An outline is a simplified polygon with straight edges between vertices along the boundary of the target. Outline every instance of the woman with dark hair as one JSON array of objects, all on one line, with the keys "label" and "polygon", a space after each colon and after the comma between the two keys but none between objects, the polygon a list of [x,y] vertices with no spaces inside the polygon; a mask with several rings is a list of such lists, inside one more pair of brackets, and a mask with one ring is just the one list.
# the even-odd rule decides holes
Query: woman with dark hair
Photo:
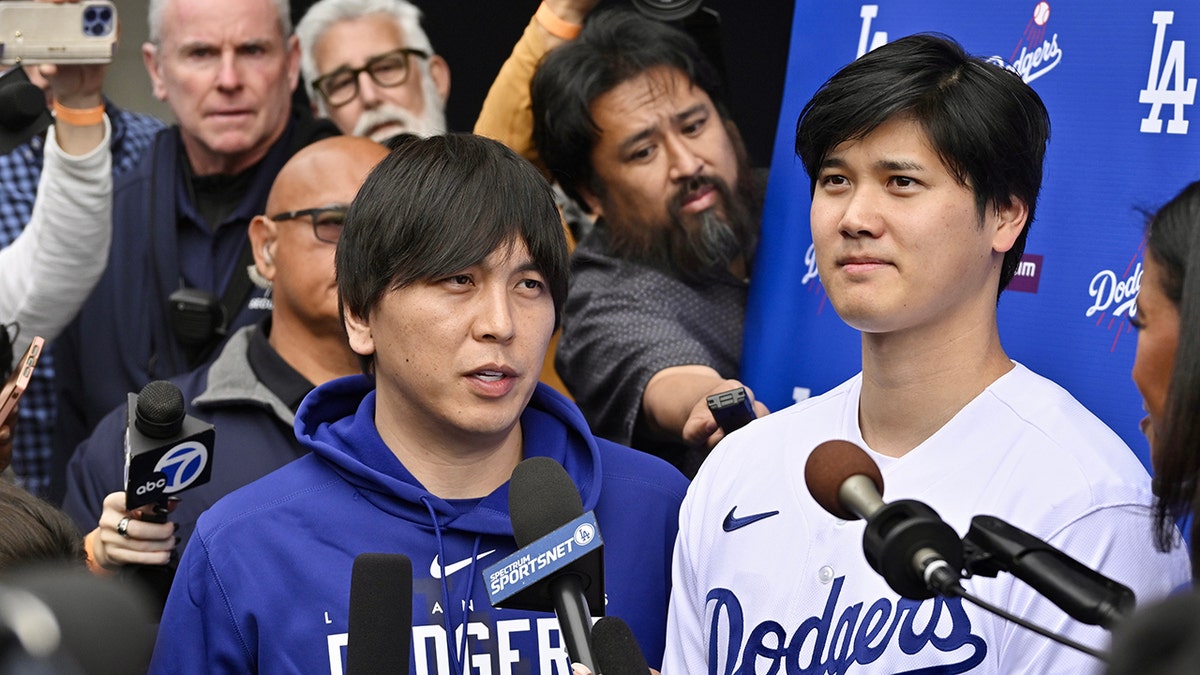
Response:
[{"label": "woman with dark hair", "polygon": [[70,518],[63,512],[20,487],[5,480],[0,480],[0,575],[15,568],[34,563],[76,563],[81,570],[85,568],[86,558],[84,553],[82,536]]},{"label": "woman with dark hair", "polygon": [[[1197,579],[1197,516],[1200,512],[1196,481],[1200,475],[1200,423],[1195,416],[1200,408],[1200,347],[1186,337],[1200,335],[1200,180],[1187,186],[1148,220],[1143,273],[1132,324],[1140,331],[1132,377],[1141,394],[1147,415],[1141,426],[1150,444],[1157,501],[1155,527],[1158,546],[1164,551],[1181,544],[1175,523],[1191,514],[1191,544],[1193,579]],[[1200,593],[1180,593],[1138,614],[1114,634],[1108,675],[1169,675],[1200,670],[1200,626],[1195,619],[1200,613]]]},{"label": "woman with dark hair", "polygon": [[155,634],[150,602],[144,591],[127,580],[89,573],[82,535],[66,513],[13,483],[0,478],[0,636],[0,673],[63,673],[97,675],[146,672]]},{"label": "woman with dark hair", "polygon": [[[1150,442],[1155,479],[1157,540],[1162,551],[1179,544],[1176,523],[1184,515],[1193,514],[1192,534],[1197,534],[1194,516],[1200,507],[1197,497],[1197,478],[1200,474],[1200,425],[1195,416],[1200,407],[1200,349],[1180,337],[1200,334],[1200,180],[1188,186],[1150,218],[1147,228],[1144,268],[1136,309],[1130,320],[1140,333],[1132,376],[1142,396],[1147,414],[1141,425]],[[1197,553],[1193,536],[1193,578],[1197,571]]]}]

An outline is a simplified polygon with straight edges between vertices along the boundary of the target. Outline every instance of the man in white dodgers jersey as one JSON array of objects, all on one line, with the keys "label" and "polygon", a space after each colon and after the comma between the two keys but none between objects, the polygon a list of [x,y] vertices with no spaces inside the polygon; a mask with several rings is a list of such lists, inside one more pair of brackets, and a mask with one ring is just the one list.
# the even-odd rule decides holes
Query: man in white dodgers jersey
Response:
[{"label": "man in white dodgers jersey", "polygon": [[[1101,662],[967,604],[940,596],[921,602],[900,598],[862,555],[863,522],[840,521],[816,504],[805,485],[804,465],[812,448],[829,439],[846,439],[863,447],[883,471],[887,500],[916,499],[932,506],[961,536],[975,514],[997,515],[1134,589],[1141,603],[1163,595],[1190,578],[1184,552],[1158,553],[1151,538],[1150,485],[1145,470],[1119,438],[1061,388],[1008,358],[1000,344],[996,313],[997,296],[1014,274],[1036,206],[1050,121],[1038,94],[1012,72],[969,56],[952,40],[923,34],[880,47],[845,67],[821,88],[800,114],[795,147],[811,180],[813,238],[821,281],[839,317],[862,332],[863,372],[825,394],[761,419],[723,441],[700,471],[681,509],[663,673],[1077,673],[1099,670]],[[1005,574],[963,582],[969,592],[1073,640],[1103,649],[1109,637],[1102,629],[1077,623],[1026,585]]]}]

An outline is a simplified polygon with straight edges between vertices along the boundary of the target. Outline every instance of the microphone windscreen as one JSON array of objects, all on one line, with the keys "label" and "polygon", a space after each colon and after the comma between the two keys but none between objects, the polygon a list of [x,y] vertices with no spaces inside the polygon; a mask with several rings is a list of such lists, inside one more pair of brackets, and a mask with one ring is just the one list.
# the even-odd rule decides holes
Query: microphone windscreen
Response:
[{"label": "microphone windscreen", "polygon": [[521,461],[513,471],[509,488],[509,508],[515,539],[518,547],[524,547],[584,514],[582,502],[578,489],[564,468],[556,461],[547,457],[534,457]]},{"label": "microphone windscreen", "polygon": [[138,395],[136,401],[136,426],[139,431],[149,437],[158,439],[170,437],[179,433],[186,414],[183,396],[179,388],[171,382],[163,380],[156,380],[145,385]]},{"label": "microphone windscreen", "polygon": [[364,675],[376,673],[409,673],[409,654],[411,641],[413,578],[411,560],[402,554],[362,553],[355,558],[352,571],[348,628],[347,657],[347,675]]},{"label": "microphone windscreen", "polygon": [[34,123],[46,108],[46,102],[45,95],[39,87],[27,82],[17,82],[0,87],[0,125],[12,131],[19,131]]},{"label": "microphone windscreen", "polygon": [[647,675],[649,668],[641,650],[629,626],[619,617],[605,617],[600,619],[593,625],[592,632],[593,649],[599,673],[603,675]]},{"label": "microphone windscreen", "polygon": [[805,468],[805,480],[811,495],[825,510],[838,517],[847,520],[853,520],[859,517],[843,507],[838,495],[841,485],[850,477],[856,475],[864,475],[873,482],[879,495],[883,494],[884,483],[882,475],[876,463],[859,447],[853,443],[843,440],[831,440],[819,444],[808,457]]},{"label": "microphone windscreen", "polygon": [[140,586],[114,578],[101,578],[81,569],[56,565],[44,565],[22,569],[4,577],[4,585],[29,592],[44,604],[54,616],[61,636],[58,650],[53,658],[56,662],[72,664],[61,672],[78,672],[90,675],[115,675],[144,672],[148,669],[155,638],[155,619],[151,609],[151,601]]}]

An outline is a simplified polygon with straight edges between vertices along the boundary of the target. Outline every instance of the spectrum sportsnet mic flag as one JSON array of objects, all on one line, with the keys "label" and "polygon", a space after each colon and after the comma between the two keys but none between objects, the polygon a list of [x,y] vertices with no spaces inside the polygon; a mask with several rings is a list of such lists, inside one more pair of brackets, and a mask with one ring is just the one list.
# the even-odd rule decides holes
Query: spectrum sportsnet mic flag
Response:
[{"label": "spectrum sportsnet mic flag", "polygon": [[860,371],[860,336],[837,317],[824,293],[814,263],[809,226],[810,186],[802,164],[793,152],[798,112],[821,84],[843,66],[870,49],[911,33],[938,32],[951,36],[973,54],[1006,63],[1038,92],[1049,110],[1052,128],[1041,196],[1021,267],[999,303],[1000,332],[1007,352],[1014,359],[1065,387],[1125,440],[1149,467],[1147,446],[1138,429],[1142,402],[1130,378],[1136,338],[1129,323],[1142,273],[1143,211],[1153,211],[1200,175],[1200,107],[1196,98],[1200,64],[1200,4],[1192,0],[1130,0],[1106,3],[1024,0],[880,0],[873,2],[797,0],[786,81],[747,316],[741,376],[773,411],[830,389]]},{"label": "spectrum sportsnet mic flag", "polygon": [[571,564],[593,553],[599,556],[603,543],[593,511],[589,511],[485,569],[483,573],[492,605],[518,609],[527,608],[540,609],[544,603],[533,600],[533,606],[520,594]]}]

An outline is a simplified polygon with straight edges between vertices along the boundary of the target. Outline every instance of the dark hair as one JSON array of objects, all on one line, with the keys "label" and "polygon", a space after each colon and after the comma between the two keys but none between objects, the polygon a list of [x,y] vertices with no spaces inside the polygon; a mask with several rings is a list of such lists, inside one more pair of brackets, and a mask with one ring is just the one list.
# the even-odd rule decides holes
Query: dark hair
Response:
[{"label": "dark hair", "polygon": [[[535,267],[545,278],[554,303],[557,328],[567,290],[568,256],[564,227],[549,184],[530,163],[496,141],[468,134],[447,134],[422,139],[410,136],[396,142],[391,153],[372,170],[349,209],[336,254],[340,310],[366,319],[385,293],[420,281],[454,273],[481,262],[501,246],[521,240],[527,247]],[[370,372],[371,357],[360,357],[366,371]]]},{"label": "dark hair", "polygon": [[533,118],[533,140],[542,160],[552,176],[572,198],[583,204],[576,189],[581,186],[593,187],[594,174],[591,163],[591,152],[600,131],[591,114],[590,107],[594,100],[621,84],[655,68],[664,68],[679,71],[709,96],[723,120],[729,117],[722,101],[719,76],[696,43],[687,33],[629,10],[619,9],[603,11],[590,16],[578,38],[550,52],[539,66],[530,84]]},{"label": "dark hair", "polygon": [[[1200,334],[1200,180],[1189,185],[1148,220],[1146,250],[1159,266],[1164,293],[1179,309],[1179,339],[1161,426],[1154,429],[1156,485],[1156,533],[1159,546],[1164,552],[1174,543],[1175,521],[1189,512],[1193,514],[1192,526],[1193,546],[1197,532],[1196,514],[1200,514],[1200,504],[1197,500],[1197,481],[1200,477],[1200,427],[1194,415],[1200,407],[1200,351],[1188,337]],[[1193,570],[1200,562],[1193,554]]]},{"label": "dark hair", "polygon": [[69,562],[84,568],[86,564],[86,555],[81,534],[72,520],[62,511],[7,480],[0,479],[0,572],[6,572],[32,563]]},{"label": "dark hair", "polygon": [[1028,217],[1013,247],[1005,254],[997,292],[1002,291],[1014,276],[1024,250],[1041,185],[1044,153],[1050,130],[1048,114],[1038,94],[1014,72],[1002,66],[967,54],[958,43],[945,36],[923,34],[905,37],[875,49],[846,66],[824,84],[802,110],[797,125],[795,148],[810,178],[810,190],[815,190],[822,164],[836,145],[865,137],[886,121],[906,116],[920,125],[945,166],[962,185],[971,185],[981,217],[990,202],[996,208],[1010,205],[1014,196],[1028,205]]}]

